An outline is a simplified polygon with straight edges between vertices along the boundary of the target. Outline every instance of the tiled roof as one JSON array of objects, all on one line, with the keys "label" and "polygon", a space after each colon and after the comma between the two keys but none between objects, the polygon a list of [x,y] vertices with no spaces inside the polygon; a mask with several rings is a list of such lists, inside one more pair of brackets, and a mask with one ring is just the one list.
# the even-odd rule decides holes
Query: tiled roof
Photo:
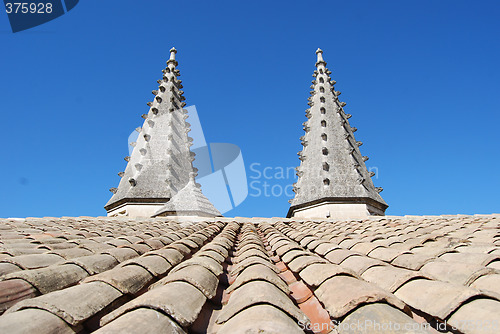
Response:
[{"label": "tiled roof", "polygon": [[350,221],[249,218],[213,218],[188,222],[168,217],[143,219],[93,217],[0,219],[0,311],[0,333],[228,333],[344,333],[375,332],[378,325],[386,333],[421,333],[438,328],[446,331],[456,327],[459,333],[493,333],[499,331],[500,297],[500,215],[481,216],[437,216],[375,217]]}]

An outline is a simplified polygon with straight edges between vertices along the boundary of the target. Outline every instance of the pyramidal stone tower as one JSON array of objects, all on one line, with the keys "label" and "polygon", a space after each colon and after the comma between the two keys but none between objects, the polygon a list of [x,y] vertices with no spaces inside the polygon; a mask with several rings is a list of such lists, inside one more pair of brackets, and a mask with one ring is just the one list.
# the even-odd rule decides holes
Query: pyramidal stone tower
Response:
[{"label": "pyramidal stone tower", "polygon": [[181,75],[177,67],[178,63],[175,58],[177,51],[173,47],[170,51],[170,58],[167,62],[167,66],[163,71],[163,78],[158,80],[159,88],[152,92],[154,96],[153,101],[148,103],[150,109],[148,113],[143,115],[144,122],[142,127],[135,130],[139,132],[137,141],[131,144],[134,148],[131,155],[124,158],[128,163],[125,171],[119,173],[121,179],[118,188],[109,189],[114,194],[105,206],[109,216],[137,216],[148,217],[172,215],[209,216],[222,216],[219,212],[202,193],[199,185],[194,180],[196,173],[192,163],[195,155],[190,149],[193,139],[188,136],[190,125],[186,120],[188,118],[187,111],[183,109],[185,105],[181,81],[177,78]]},{"label": "pyramidal stone tower", "polygon": [[301,162],[297,170],[298,179],[294,187],[295,196],[291,201],[291,206],[286,217],[323,218],[348,218],[363,217],[371,215],[384,215],[388,206],[379,194],[382,188],[376,188],[370,178],[376,174],[368,171],[365,162],[368,158],[361,155],[359,147],[363,144],[355,140],[354,133],[357,129],[349,124],[348,119],[352,116],[344,111],[345,102],[339,100],[340,92],[335,90],[334,86],[336,82],[329,77],[331,73],[327,68],[322,56],[323,51],[318,48],[316,67],[313,76],[311,95],[308,100],[310,108],[306,110],[307,121],[303,123],[305,134],[301,139],[303,150],[298,153]]}]

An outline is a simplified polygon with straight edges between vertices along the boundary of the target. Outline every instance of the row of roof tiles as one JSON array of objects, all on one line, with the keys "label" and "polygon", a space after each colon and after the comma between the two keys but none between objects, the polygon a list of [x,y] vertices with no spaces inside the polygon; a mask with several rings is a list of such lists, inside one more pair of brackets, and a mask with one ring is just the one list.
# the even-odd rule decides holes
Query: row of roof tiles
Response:
[{"label": "row of roof tiles", "polygon": [[0,230],[0,308],[7,311],[0,318],[0,332],[27,333],[35,329],[45,332],[158,332],[160,328],[175,333],[243,333],[248,330],[269,333],[302,333],[355,332],[361,321],[396,324],[400,328],[411,328],[416,333],[423,332],[423,327],[444,325],[464,333],[482,333],[493,325],[500,311],[500,251],[499,216],[462,216],[458,217],[393,217],[348,221],[313,221],[249,219],[223,220],[188,223],[155,219],[141,221],[98,218],[3,220]]}]

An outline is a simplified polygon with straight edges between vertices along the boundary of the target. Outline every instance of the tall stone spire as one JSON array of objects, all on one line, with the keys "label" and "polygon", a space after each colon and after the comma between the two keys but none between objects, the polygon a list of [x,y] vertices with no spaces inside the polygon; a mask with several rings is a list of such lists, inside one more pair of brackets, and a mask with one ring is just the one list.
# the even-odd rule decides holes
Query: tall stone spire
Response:
[{"label": "tall stone spire", "polygon": [[[186,120],[188,118],[187,111],[182,108],[186,105],[181,81],[177,78],[181,75],[177,68],[176,49],[172,48],[170,52],[170,57],[164,70],[162,79],[158,80],[159,88],[152,91],[154,98],[152,102],[147,102],[150,109],[148,113],[143,115],[144,122],[142,127],[135,130],[139,132],[137,141],[132,144],[134,148],[131,155],[125,158],[128,163],[124,172],[120,172],[121,180],[118,187],[110,189],[114,194],[105,206],[109,216],[152,216],[167,202],[189,183],[190,177],[195,171],[192,164],[195,154],[189,150],[193,139],[188,136],[190,125]],[[214,210],[210,211],[220,214],[207,199]]]},{"label": "tall stone spire", "polygon": [[316,71],[314,71],[312,85],[308,104],[310,108],[306,110],[307,121],[303,123],[305,134],[301,139],[303,150],[298,153],[301,162],[297,170],[298,181],[294,186],[295,196],[291,201],[291,206],[286,217],[331,218],[344,218],[361,217],[371,215],[383,215],[388,206],[378,193],[383,189],[374,187],[371,177],[375,174],[367,170],[365,163],[369,158],[362,156],[359,148],[363,143],[355,140],[354,133],[357,129],[351,126],[348,120],[351,116],[344,111],[345,102],[339,100],[340,92],[335,90],[334,86],[336,82],[330,78],[331,72],[327,69],[322,50],[318,48],[317,53]]}]

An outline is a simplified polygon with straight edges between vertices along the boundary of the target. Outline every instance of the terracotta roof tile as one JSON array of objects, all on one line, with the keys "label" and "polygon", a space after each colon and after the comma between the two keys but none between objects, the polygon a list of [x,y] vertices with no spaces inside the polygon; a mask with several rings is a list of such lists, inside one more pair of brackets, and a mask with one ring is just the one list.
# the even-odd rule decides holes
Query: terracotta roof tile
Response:
[{"label": "terracotta roof tile", "polygon": [[428,276],[423,273],[402,268],[399,268],[388,265],[383,266],[375,266],[368,269],[362,274],[362,278],[388,291],[393,293],[400,287],[405,283],[413,279],[418,278],[428,278]]},{"label": "terracotta roof tile", "polygon": [[313,251],[316,253],[323,256],[327,254],[329,252],[336,249],[340,249],[341,247],[336,244],[328,242],[325,242],[321,244]]},{"label": "terracotta roof tile", "polygon": [[[374,321],[386,319],[398,324],[413,323],[405,314],[412,310],[414,318],[435,325],[437,321],[463,321],[467,314],[478,314],[483,321],[489,312],[496,312],[499,303],[500,232],[499,216],[391,217],[349,220],[255,219],[240,218],[178,223],[175,218],[137,219],[97,217],[36,218],[0,220],[0,274],[8,274],[0,278],[0,303],[0,311],[12,306],[0,319],[0,328],[6,328],[12,319],[21,319],[27,314],[39,311],[49,316],[33,316],[33,325],[43,334],[45,329],[56,328],[61,323],[70,329],[61,318],[76,326],[70,330],[114,333],[141,327],[155,333],[157,328],[168,328],[174,332],[236,332],[258,328],[271,331],[292,332],[299,329],[295,312],[302,309],[311,319],[311,325],[329,324],[328,313],[342,325],[350,324],[357,319]],[[183,304],[186,295],[200,296],[199,309]],[[181,325],[176,316],[165,309],[182,310],[190,320]],[[164,287],[177,286],[178,294],[158,294]],[[232,313],[221,325],[214,322],[220,315]],[[109,324],[100,328],[99,321],[103,315]],[[265,298],[258,291],[264,285]],[[282,309],[281,302],[290,309]],[[327,333],[319,329],[313,333]],[[145,295],[150,301],[140,300]],[[277,327],[271,327],[271,319]]]},{"label": "terracotta roof tile", "polygon": [[143,268],[148,271],[151,275],[155,277],[160,276],[166,274],[168,270],[172,268],[172,265],[164,258],[158,255],[152,255],[148,256],[143,256],[122,262],[119,266],[122,267],[133,265],[139,266]]},{"label": "terracotta roof tile", "polygon": [[327,263],[329,262],[325,260],[318,256],[316,256],[312,254],[307,254],[307,255],[296,257],[286,265],[295,273],[299,273],[304,269],[313,264],[323,263]]},{"label": "terracotta roof tile", "polygon": [[165,314],[154,309],[146,308],[137,308],[116,319],[110,323],[94,332],[96,334],[112,334],[135,333],[160,333],[183,334],[187,333],[173,320]]},{"label": "terracotta roof tile", "polygon": [[[13,279],[21,279],[29,283],[38,290],[41,294],[45,294],[54,291],[62,289],[75,284],[89,275],[88,273],[78,265],[70,264],[63,264],[61,265],[55,265],[38,269],[18,271],[4,276],[0,279],[7,281]],[[0,282],[0,286],[4,283]]]},{"label": "terracotta roof tile", "polygon": [[79,266],[86,271],[90,275],[94,275],[113,268],[119,263],[116,258],[108,254],[98,254],[82,257],[74,258],[64,263],[71,264],[75,264]]},{"label": "terracotta roof tile", "polygon": [[303,334],[304,332],[299,326],[296,320],[292,319],[289,315],[277,308],[266,304],[256,305],[245,309],[231,318],[222,326],[218,332],[220,334],[236,334],[259,333],[272,333]]},{"label": "terracotta roof tile", "polygon": [[266,260],[260,257],[252,257],[244,260],[236,265],[232,268],[231,273],[234,276],[238,274],[245,269],[252,265],[259,264],[264,265],[268,267],[277,273],[280,271],[268,260]]},{"label": "terracotta roof tile", "polygon": [[33,254],[27,255],[16,256],[8,258],[2,260],[3,263],[10,263],[14,264],[23,269],[33,269],[46,267],[53,264],[63,262],[64,258],[60,256],[53,254]]},{"label": "terracotta roof tile", "polygon": [[495,293],[499,295],[500,297],[500,274],[496,272],[495,274],[486,274],[479,277],[475,280],[474,280],[470,286],[474,288],[479,289],[486,292],[490,291]]},{"label": "terracotta roof tile", "polygon": [[249,282],[259,280],[268,282],[272,284],[287,294],[289,293],[289,289],[285,282],[272,270],[268,267],[260,264],[256,264],[247,268],[239,274],[234,282],[230,285],[226,291],[230,293],[237,289],[243,285]]},{"label": "terracotta roof tile", "polygon": [[130,248],[112,248],[101,252],[101,254],[108,254],[114,257],[118,262],[122,262],[126,260],[131,259],[138,256],[139,254],[138,252]]},{"label": "terracotta roof tile", "polygon": [[39,293],[31,284],[24,280],[20,279],[12,279],[0,282],[0,314],[6,310],[10,307],[14,305],[21,300],[32,298],[39,295]]},{"label": "terracotta roof tile", "polygon": [[303,281],[307,283],[310,286],[315,288],[319,286],[328,279],[335,276],[339,275],[356,276],[352,271],[335,264],[312,264],[301,271],[299,275]]},{"label": "terracotta roof tile", "polygon": [[151,290],[129,302],[107,315],[101,319],[101,325],[103,326],[112,321],[124,315],[128,317],[128,321],[134,321],[134,318],[141,314],[127,313],[140,308],[148,308],[157,310],[172,317],[176,322],[182,326],[188,326],[195,321],[206,300],[205,296],[200,290],[188,283],[179,282],[173,282],[163,285]]},{"label": "terracotta roof tile", "polygon": [[468,299],[474,296],[480,295],[480,291],[462,286],[449,284],[444,282],[421,279],[416,279],[408,282],[401,286],[394,294],[406,303],[415,309],[420,310],[442,320],[446,319],[448,315],[455,311],[460,305]]},{"label": "terracotta roof tile", "polygon": [[382,260],[382,261],[389,262],[393,261],[395,258],[402,254],[410,254],[410,252],[408,251],[386,247],[377,247],[368,254],[370,257]]},{"label": "terracotta roof tile", "polygon": [[499,320],[498,316],[500,313],[500,303],[497,301],[489,299],[475,299],[461,306],[448,320],[449,325],[457,328],[464,333],[479,334],[498,332]]},{"label": "terracotta roof tile", "polygon": [[408,253],[404,253],[396,257],[391,263],[393,266],[414,270],[418,270],[426,264],[432,261],[440,261],[434,256],[430,256],[419,254]]},{"label": "terracotta roof tile", "polygon": [[148,284],[148,282],[152,281],[153,277],[147,270],[142,267],[135,265],[129,265],[131,266],[117,267],[99,274],[89,277],[83,281],[83,283],[98,282],[104,282],[115,288],[123,294],[135,294]]},{"label": "terracotta roof tile", "polygon": [[361,256],[355,255],[349,257],[341,262],[341,266],[350,269],[357,274],[361,275],[368,269],[374,266],[382,265],[386,264],[384,262],[365,256]]},{"label": "terracotta roof tile", "polygon": [[428,263],[421,268],[421,271],[438,280],[467,286],[476,279],[481,276],[495,273],[494,269],[487,268],[483,266],[470,263],[454,263],[450,265],[450,263],[438,261]]},{"label": "terracotta roof tile", "polygon": [[390,293],[374,285],[356,278],[347,276],[335,276],[328,279],[319,286],[315,291],[315,295],[324,305],[332,317],[338,319],[351,312],[359,306],[363,304],[378,302],[386,302],[402,310],[407,306],[399,299]]},{"label": "terracotta roof tile", "polygon": [[213,274],[217,277],[221,275],[223,271],[222,261],[219,258],[215,259],[209,256],[205,256],[207,252],[201,251],[197,253],[196,252],[196,256],[181,263],[174,268],[171,272],[172,273],[184,268],[191,266],[201,266],[209,270]]},{"label": "terracotta roof tile", "polygon": [[428,331],[421,329],[421,326],[406,314],[399,310],[386,304],[379,303],[375,303],[362,306],[347,316],[337,327],[338,332],[344,334],[367,333],[371,333],[398,334],[403,332],[410,334],[422,334],[429,333]]},{"label": "terracotta roof tile", "polygon": [[143,255],[146,257],[149,256],[153,256],[157,255],[162,257],[166,260],[172,265],[176,265],[181,262],[184,257],[184,256],[181,252],[174,248],[162,248],[162,249],[151,251]]},{"label": "terracotta roof tile", "polygon": [[188,266],[173,272],[172,272],[166,277],[156,283],[153,288],[157,286],[171,282],[177,282],[181,281],[186,282],[197,288],[209,299],[215,296],[218,280],[216,276],[212,272],[206,268],[200,265],[191,265],[193,266]]},{"label": "terracotta roof tile", "polygon": [[449,262],[459,262],[475,264],[486,266],[494,261],[500,261],[500,255],[487,254],[475,253],[445,253],[439,258]]},{"label": "terracotta roof tile", "polygon": [[15,264],[10,263],[6,262],[0,262],[0,275],[3,275],[22,270],[22,268]]},{"label": "terracotta roof tile", "polygon": [[0,326],[0,333],[19,334],[34,333],[38,333],[42,332],[46,333],[73,334],[75,333],[68,324],[59,317],[42,309],[26,309],[15,313],[6,314],[1,317]]},{"label": "terracotta roof tile", "polygon": [[301,321],[305,324],[308,320],[307,317],[302,313],[282,291],[272,284],[266,281],[251,281],[236,289],[231,295],[228,304],[224,306],[218,317],[216,322],[220,324],[224,323],[230,319],[236,314],[241,311],[248,308],[253,305],[260,304],[268,304],[276,307],[282,310],[297,321]]},{"label": "terracotta roof tile", "polygon": [[[59,317],[71,325],[76,326],[89,318],[123,295],[119,291],[107,284],[102,282],[94,282],[75,286],[30,299],[21,301],[8,310],[6,314],[12,313],[21,310],[35,308],[45,310]],[[82,306],[82,300],[86,301]]]},{"label": "terracotta roof tile", "polygon": [[329,260],[331,262],[335,264],[339,264],[343,262],[346,259],[351,256],[360,255],[360,253],[345,249],[339,248],[341,249],[336,249],[332,250],[327,253],[326,252],[325,258]]}]

